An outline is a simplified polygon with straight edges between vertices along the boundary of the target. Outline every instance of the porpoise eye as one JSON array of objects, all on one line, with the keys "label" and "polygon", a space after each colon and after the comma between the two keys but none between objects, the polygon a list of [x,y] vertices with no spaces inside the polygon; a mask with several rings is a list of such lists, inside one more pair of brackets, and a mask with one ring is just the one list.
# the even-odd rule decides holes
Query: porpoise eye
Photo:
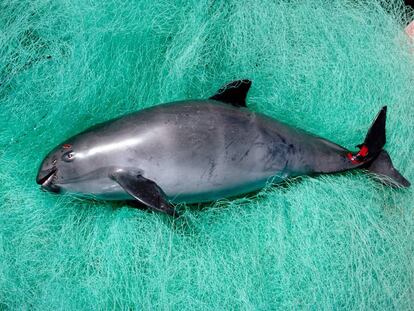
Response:
[{"label": "porpoise eye", "polygon": [[62,160],[66,162],[70,162],[74,160],[74,152],[72,151],[70,151],[62,155]]}]

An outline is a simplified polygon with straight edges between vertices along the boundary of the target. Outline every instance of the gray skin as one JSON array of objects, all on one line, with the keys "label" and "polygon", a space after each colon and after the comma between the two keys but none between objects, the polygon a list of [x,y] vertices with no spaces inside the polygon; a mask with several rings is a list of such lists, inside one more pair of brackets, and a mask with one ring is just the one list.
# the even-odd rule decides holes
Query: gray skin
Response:
[{"label": "gray skin", "polygon": [[336,172],[358,167],[347,158],[348,152],[345,148],[319,137],[291,127],[265,115],[215,100],[189,100],[159,105],[97,125],[69,139],[57,147],[48,154],[41,165],[37,179],[47,191],[66,192],[107,200],[128,200],[133,198],[112,177],[115,172],[127,172],[142,176],[156,183],[164,192],[168,199],[173,202],[204,202],[251,192],[260,189],[268,182],[280,182],[290,177],[311,174]]},{"label": "gray skin", "polygon": [[382,108],[369,130],[359,152],[354,154],[342,147],[322,138],[294,128],[259,113],[253,112],[246,108],[245,99],[251,84],[250,80],[238,80],[230,83],[209,99],[182,101],[156,106],[97,125],[69,139],[50,152],[44,160],[37,176],[37,182],[46,190],[57,192],[68,192],[105,200],[135,200],[153,210],[160,211],[175,217],[179,216],[169,201],[193,203],[210,201],[243,194],[260,189],[268,182],[277,183],[294,176],[337,172],[362,167],[388,178],[383,180],[390,185],[409,187],[410,183],[393,166],[389,155],[383,148],[385,141],[386,106]]}]

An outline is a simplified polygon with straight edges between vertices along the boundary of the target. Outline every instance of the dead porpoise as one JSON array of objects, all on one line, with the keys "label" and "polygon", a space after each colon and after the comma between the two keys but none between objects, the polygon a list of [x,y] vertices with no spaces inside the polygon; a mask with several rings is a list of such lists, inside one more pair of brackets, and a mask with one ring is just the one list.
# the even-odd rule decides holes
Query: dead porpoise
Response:
[{"label": "dead porpoise", "polygon": [[164,212],[174,216],[178,215],[169,202],[205,202],[252,192],[264,187],[267,182],[277,183],[294,176],[339,172],[359,168],[363,168],[386,177],[383,181],[391,185],[407,187],[411,184],[393,167],[389,154],[383,149],[386,140],[385,133],[386,107],[382,108],[357,152],[352,152],[341,146],[322,138],[292,127],[259,113],[249,110],[246,106],[245,99],[252,82],[248,80],[230,82],[209,99],[180,101],[155,106],[96,125],[67,140],[52,150],[42,162],[36,181],[44,189],[55,192],[67,192],[107,200],[137,200],[151,209]]}]

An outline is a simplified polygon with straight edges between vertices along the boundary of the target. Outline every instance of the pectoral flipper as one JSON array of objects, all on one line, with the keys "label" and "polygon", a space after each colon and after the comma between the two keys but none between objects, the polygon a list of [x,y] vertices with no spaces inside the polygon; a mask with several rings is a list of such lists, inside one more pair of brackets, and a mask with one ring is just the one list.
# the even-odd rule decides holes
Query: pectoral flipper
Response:
[{"label": "pectoral flipper", "polygon": [[111,178],[115,181],[129,194],[138,201],[153,210],[165,213],[171,216],[178,217],[179,215],[175,210],[169,203],[164,192],[155,182],[151,180],[146,178],[139,174],[135,174],[125,171],[121,170],[117,170],[111,174]]}]

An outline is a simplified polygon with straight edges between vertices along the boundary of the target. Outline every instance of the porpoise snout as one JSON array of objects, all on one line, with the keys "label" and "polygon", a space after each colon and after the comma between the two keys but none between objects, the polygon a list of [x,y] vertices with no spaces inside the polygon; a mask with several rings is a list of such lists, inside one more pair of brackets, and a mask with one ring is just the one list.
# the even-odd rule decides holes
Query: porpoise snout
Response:
[{"label": "porpoise snout", "polygon": [[36,183],[40,185],[42,189],[53,192],[59,192],[59,187],[53,184],[55,177],[58,170],[54,164],[53,165],[53,161],[49,161],[48,156],[42,163],[42,164],[39,169],[38,173],[36,177]]},{"label": "porpoise snout", "polygon": [[55,176],[57,172],[57,168],[53,167],[53,168],[46,170],[39,170],[36,179],[37,184],[41,185],[41,189],[49,191],[58,193],[60,190],[58,186],[53,183]]}]

